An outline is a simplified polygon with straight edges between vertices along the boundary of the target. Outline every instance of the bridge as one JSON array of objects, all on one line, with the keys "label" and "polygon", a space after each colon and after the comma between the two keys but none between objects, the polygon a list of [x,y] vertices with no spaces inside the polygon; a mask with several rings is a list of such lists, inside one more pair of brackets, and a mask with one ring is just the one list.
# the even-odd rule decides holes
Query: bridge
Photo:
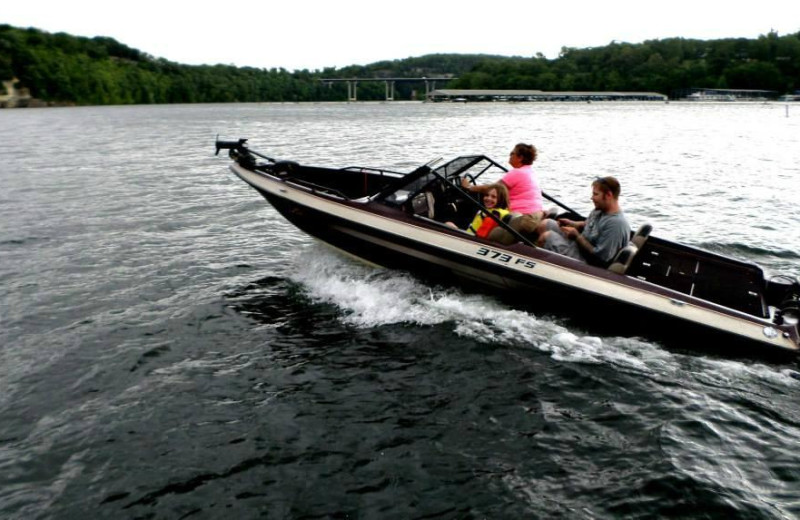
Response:
[{"label": "bridge", "polygon": [[394,101],[395,87],[395,82],[424,82],[425,86],[425,94],[426,100],[432,91],[436,89],[436,81],[449,81],[459,78],[453,77],[427,77],[411,78],[403,77],[401,78],[321,78],[320,81],[324,84],[330,86],[334,83],[341,82],[347,83],[348,93],[348,101],[357,101],[357,86],[359,82],[385,82],[386,101]]}]

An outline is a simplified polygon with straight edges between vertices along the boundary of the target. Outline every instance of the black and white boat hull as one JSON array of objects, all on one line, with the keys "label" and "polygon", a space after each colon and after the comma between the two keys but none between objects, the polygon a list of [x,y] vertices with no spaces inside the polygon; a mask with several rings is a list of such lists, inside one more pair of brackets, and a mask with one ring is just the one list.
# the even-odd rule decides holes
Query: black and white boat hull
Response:
[{"label": "black and white boat hull", "polygon": [[[739,354],[796,353],[799,345],[797,324],[790,319],[784,320],[766,312],[764,303],[737,302],[738,309],[686,293],[703,289],[723,300],[728,297],[726,291],[706,288],[696,274],[691,291],[682,291],[648,281],[662,275],[647,272],[652,263],[642,261],[638,268],[641,275],[620,274],[584,264],[551,252],[520,243],[506,246],[469,235],[429,218],[403,211],[395,205],[381,203],[376,197],[347,197],[310,182],[302,182],[303,167],[293,163],[289,176],[279,168],[259,168],[249,159],[236,162],[230,166],[234,173],[264,196],[276,210],[299,229],[342,251],[381,266],[406,269],[435,279],[476,284],[535,303],[556,302],[576,315],[601,317],[620,335],[651,334],[665,337],[678,332],[684,343],[690,338],[696,339],[691,346],[706,345],[709,340],[716,342],[722,351],[731,350]],[[655,254],[673,253],[699,259],[697,265],[720,265],[720,274],[737,268],[749,276],[761,275],[758,267],[651,238]],[[324,173],[316,169],[314,182]],[[673,275],[672,284],[683,283]],[[328,170],[332,177],[340,170]]]}]

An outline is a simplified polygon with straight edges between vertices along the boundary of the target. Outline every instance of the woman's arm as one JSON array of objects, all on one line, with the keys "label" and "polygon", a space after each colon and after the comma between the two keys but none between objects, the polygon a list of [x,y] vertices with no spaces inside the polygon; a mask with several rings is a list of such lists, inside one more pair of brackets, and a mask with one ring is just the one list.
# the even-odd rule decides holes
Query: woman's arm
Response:
[{"label": "woman's arm", "polygon": [[461,187],[472,193],[477,193],[484,194],[487,192],[490,185],[475,185],[470,183],[465,177],[461,177]]}]

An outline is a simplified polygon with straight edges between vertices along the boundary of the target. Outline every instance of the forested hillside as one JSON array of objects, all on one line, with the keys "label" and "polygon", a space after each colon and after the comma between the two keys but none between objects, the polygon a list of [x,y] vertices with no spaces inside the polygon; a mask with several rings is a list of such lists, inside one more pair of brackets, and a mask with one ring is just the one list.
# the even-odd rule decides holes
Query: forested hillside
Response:
[{"label": "forested hillside", "polygon": [[[88,38],[0,25],[0,80],[17,79],[17,87],[28,89],[33,97],[47,101],[82,105],[103,104],[172,103],[255,101],[321,101],[346,99],[345,84],[323,85],[319,78],[457,76],[447,87],[452,88],[618,91],[652,91],[670,95],[692,87],[772,90],[779,94],[800,90],[800,33],[782,36],[772,33],[753,39],[730,39],[705,41],[677,38],[649,41],[639,44],[617,43],[590,49],[564,48],[558,58],[550,60],[540,55],[532,57],[505,57],[485,55],[431,55],[359,66],[293,71],[224,65],[183,65],[145,54],[107,37]],[[358,93],[359,100],[382,99],[384,95],[383,83],[360,83]],[[413,84],[398,83],[395,99],[410,99]]]},{"label": "forested hillside", "polygon": [[773,90],[780,94],[800,89],[800,33],[784,36],[771,33],[756,39],[727,39],[706,41],[677,38],[648,41],[641,44],[615,43],[602,47],[585,49],[563,48],[558,60],[547,60],[541,57],[507,62],[483,62],[453,84],[458,88],[535,88],[543,90],[650,91],[671,95],[683,89],[694,88],[756,89]]}]

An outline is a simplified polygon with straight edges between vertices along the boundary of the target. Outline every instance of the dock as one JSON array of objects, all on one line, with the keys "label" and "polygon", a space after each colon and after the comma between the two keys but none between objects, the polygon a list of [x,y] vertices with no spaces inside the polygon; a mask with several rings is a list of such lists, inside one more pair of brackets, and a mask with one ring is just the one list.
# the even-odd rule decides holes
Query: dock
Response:
[{"label": "dock", "polygon": [[429,101],[438,102],[448,101],[452,102],[463,101],[505,101],[528,102],[569,101],[585,102],[602,101],[656,101],[665,102],[669,100],[666,95],[654,92],[608,92],[519,90],[441,89],[429,92],[427,97]]}]

